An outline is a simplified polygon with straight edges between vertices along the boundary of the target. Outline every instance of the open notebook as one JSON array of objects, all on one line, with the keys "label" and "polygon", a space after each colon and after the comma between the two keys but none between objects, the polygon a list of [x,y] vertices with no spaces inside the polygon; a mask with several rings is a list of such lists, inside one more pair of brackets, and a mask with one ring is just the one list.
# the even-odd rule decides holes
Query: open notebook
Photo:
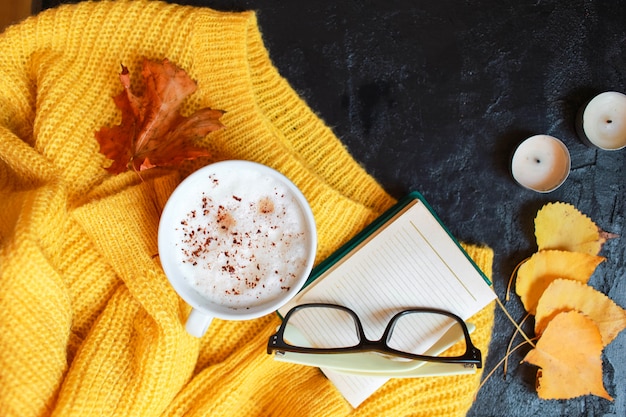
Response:
[{"label": "open notebook", "polygon": [[[332,303],[346,306],[355,311],[361,320],[367,337],[372,340],[379,339],[389,318],[400,310],[412,307],[429,307],[447,310],[466,320],[484,307],[496,297],[488,279],[478,268],[440,221],[419,193],[415,192],[410,194],[314,269],[304,289],[278,312],[283,316],[295,305],[314,302]],[[329,369],[321,369],[355,408],[389,379],[387,378],[351,375],[335,372]]]}]

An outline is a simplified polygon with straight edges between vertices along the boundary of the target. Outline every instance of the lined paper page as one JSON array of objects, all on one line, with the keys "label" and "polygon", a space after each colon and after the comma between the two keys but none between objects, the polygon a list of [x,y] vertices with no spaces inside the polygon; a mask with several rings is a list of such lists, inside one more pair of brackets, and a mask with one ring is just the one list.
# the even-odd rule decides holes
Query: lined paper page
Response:
[{"label": "lined paper page", "polygon": [[[294,305],[313,302],[323,302],[344,305],[354,310],[361,319],[366,336],[374,341],[380,338],[390,318],[401,310],[413,307],[432,307],[451,311],[465,320],[475,314],[495,298],[495,294],[475,267],[442,227],[422,201],[416,200],[398,215],[395,220],[379,230],[375,236],[360,245],[358,249],[337,263],[279,311],[284,315]],[[345,375],[323,370],[352,405],[356,407],[386,381],[387,379]]]}]

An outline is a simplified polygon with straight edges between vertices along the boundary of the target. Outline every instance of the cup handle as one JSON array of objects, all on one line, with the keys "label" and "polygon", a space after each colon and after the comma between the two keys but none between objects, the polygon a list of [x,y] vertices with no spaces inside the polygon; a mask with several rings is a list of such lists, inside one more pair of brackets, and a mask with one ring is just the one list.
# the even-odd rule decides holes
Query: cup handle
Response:
[{"label": "cup handle", "polygon": [[213,317],[205,314],[194,308],[192,308],[191,312],[186,322],[185,327],[186,331],[193,336],[199,338],[203,336],[207,330],[213,318]]}]

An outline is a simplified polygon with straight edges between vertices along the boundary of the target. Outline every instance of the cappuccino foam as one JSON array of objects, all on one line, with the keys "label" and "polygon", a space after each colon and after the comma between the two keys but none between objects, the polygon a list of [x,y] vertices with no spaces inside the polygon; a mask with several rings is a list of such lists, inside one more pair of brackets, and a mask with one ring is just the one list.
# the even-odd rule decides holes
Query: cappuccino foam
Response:
[{"label": "cappuccino foam", "polygon": [[250,170],[238,170],[231,173],[224,172],[209,174],[204,182],[198,183],[188,203],[189,210],[181,219],[176,231],[179,263],[186,281],[199,293],[211,302],[235,309],[257,306],[273,300],[289,290],[301,274],[307,263],[307,232],[303,213],[297,200],[288,187],[270,176]]}]

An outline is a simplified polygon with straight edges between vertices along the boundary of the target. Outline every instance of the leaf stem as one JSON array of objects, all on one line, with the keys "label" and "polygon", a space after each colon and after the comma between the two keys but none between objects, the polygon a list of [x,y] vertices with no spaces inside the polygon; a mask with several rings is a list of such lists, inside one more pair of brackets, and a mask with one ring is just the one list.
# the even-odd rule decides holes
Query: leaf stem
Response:
[{"label": "leaf stem", "polygon": [[[520,343],[508,352],[506,356],[499,361],[489,373],[484,377],[479,386],[474,396],[474,400],[475,400],[480,390],[486,382],[494,373],[502,363],[506,361],[511,354],[521,347],[529,343],[533,346],[535,345],[529,340]],[[538,338],[534,338],[535,340]]]},{"label": "leaf stem", "polygon": [[507,350],[506,360],[505,360],[503,369],[504,377],[506,378],[508,367],[508,360],[509,352],[511,352],[511,347],[513,344],[515,338],[525,321],[530,317],[530,314],[526,314],[526,315],[519,324],[511,338],[508,345]]},{"label": "leaf stem", "polygon": [[512,272],[508,282],[507,289],[505,295],[505,300],[508,301],[510,300],[510,295],[512,284],[516,277],[517,273],[519,269],[526,261],[530,259],[531,258],[526,258],[524,259],[518,263]]},{"label": "leaf stem", "polygon": [[532,341],[521,328],[513,318],[505,307],[502,303],[498,296],[497,298],[496,296],[496,300],[501,309],[503,310],[505,314],[513,324],[526,341],[528,343],[532,346],[535,347],[535,345]]}]

